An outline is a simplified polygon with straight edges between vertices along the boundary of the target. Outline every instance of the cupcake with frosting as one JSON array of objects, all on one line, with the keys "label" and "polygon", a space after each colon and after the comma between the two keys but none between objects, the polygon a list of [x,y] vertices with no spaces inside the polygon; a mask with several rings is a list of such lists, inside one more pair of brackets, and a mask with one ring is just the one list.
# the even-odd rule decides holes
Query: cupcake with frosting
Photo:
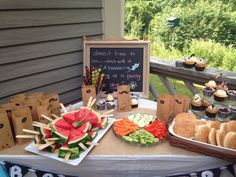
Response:
[{"label": "cupcake with frosting", "polygon": [[208,101],[206,100],[205,100],[202,101],[202,106],[204,110],[212,104]]},{"label": "cupcake with frosting", "polygon": [[211,80],[206,83],[205,84],[206,87],[210,87],[216,89],[217,87],[217,85],[215,81],[213,80]]},{"label": "cupcake with frosting", "polygon": [[228,96],[227,95],[226,91],[222,90],[216,90],[218,91],[214,92],[214,97],[215,101],[223,102]]},{"label": "cupcake with frosting", "polygon": [[190,104],[192,109],[195,110],[199,110],[197,111],[201,110],[202,106],[202,101],[201,97],[197,94],[195,94],[193,98],[193,99]]},{"label": "cupcake with frosting", "polygon": [[106,102],[114,102],[114,98],[110,93],[108,96],[107,94]]},{"label": "cupcake with frosting", "polygon": [[190,68],[194,67],[195,63],[196,63],[197,59],[196,59],[194,54],[192,54],[189,58],[185,59],[185,60],[183,64],[185,68]]},{"label": "cupcake with frosting", "polygon": [[198,71],[203,71],[204,70],[206,66],[206,62],[205,62],[203,57],[201,57],[199,61],[197,61],[195,65],[195,69]]},{"label": "cupcake with frosting", "polygon": [[206,112],[206,115],[211,118],[215,118],[218,112],[218,109],[215,108],[214,105],[210,105],[212,106],[208,106],[205,112]]},{"label": "cupcake with frosting", "polygon": [[230,100],[235,101],[236,101],[236,90],[228,90],[227,93],[229,97]]},{"label": "cupcake with frosting", "polygon": [[137,108],[138,106],[138,100],[136,98],[132,98],[131,101],[131,107],[133,108]]},{"label": "cupcake with frosting", "polygon": [[218,116],[221,118],[226,118],[230,116],[230,112],[231,112],[229,108],[221,107],[223,108],[219,108],[218,111]]}]

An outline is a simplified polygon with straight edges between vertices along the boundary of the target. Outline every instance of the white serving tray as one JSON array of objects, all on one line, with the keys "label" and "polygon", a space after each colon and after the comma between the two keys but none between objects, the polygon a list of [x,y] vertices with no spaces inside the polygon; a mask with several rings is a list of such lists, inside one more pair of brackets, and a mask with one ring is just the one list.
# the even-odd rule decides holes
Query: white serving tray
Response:
[{"label": "white serving tray", "polygon": [[[32,143],[28,145],[25,149],[27,151],[40,155],[57,160],[62,162],[65,163],[76,166],[77,165],[81,162],[92,149],[95,146],[93,145],[89,146],[89,148],[85,151],[81,153],[79,158],[71,160],[66,161],[65,162],[63,158],[59,158],[57,154],[45,151],[40,151],[37,146],[36,147],[33,141]],[[97,143],[105,134],[109,129],[115,121],[115,119],[113,118],[108,118],[108,124],[106,128],[98,130],[98,134],[97,135],[93,140],[92,142],[93,142]]]},{"label": "white serving tray", "polygon": [[187,138],[181,136],[174,133],[173,128],[175,121],[174,119],[173,121],[170,125],[168,129],[171,134],[179,138],[183,139],[201,146],[209,149],[213,149],[217,150],[230,152],[232,153],[236,153],[236,150],[228,148],[215,145],[202,142]]}]

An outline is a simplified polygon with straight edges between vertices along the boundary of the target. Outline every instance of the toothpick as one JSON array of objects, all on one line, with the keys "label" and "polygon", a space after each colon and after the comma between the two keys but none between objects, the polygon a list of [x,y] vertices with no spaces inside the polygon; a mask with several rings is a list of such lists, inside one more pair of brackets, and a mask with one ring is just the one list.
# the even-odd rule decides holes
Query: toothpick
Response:
[{"label": "toothpick", "polygon": [[79,143],[79,145],[82,149],[86,151],[87,149],[87,148],[83,143]]},{"label": "toothpick", "polygon": [[41,134],[37,131],[30,130],[26,129],[22,129],[23,132],[29,133],[37,135]]},{"label": "toothpick", "polygon": [[60,139],[58,138],[49,138],[45,140],[52,141],[56,141]]},{"label": "toothpick", "polygon": [[91,107],[90,106],[92,100],[92,96],[91,96],[88,101],[87,106],[87,107]]},{"label": "toothpick", "polygon": [[55,142],[56,141],[51,141],[53,142],[49,142],[46,144],[44,144],[38,147],[40,148],[37,149],[42,150],[48,147],[49,146],[53,145]]},{"label": "toothpick", "polygon": [[47,124],[41,123],[42,122],[33,121],[33,124],[36,124],[42,126],[47,127]]},{"label": "toothpick", "polygon": [[54,114],[51,114],[53,117],[57,119],[60,118],[60,117]]},{"label": "toothpick", "polygon": [[85,144],[89,145],[93,145],[96,146],[100,144],[98,143],[92,142],[88,142]]},{"label": "toothpick", "polygon": [[51,122],[54,120],[45,115],[41,114],[42,117]]},{"label": "toothpick", "polygon": [[114,115],[112,114],[108,114],[110,115],[102,115],[102,117],[114,117]]},{"label": "toothpick", "polygon": [[31,139],[34,139],[35,136],[33,135],[16,135],[16,138]]},{"label": "toothpick", "polygon": [[64,113],[67,113],[68,112],[64,105],[62,104],[64,103],[60,103],[60,105]]},{"label": "toothpick", "polygon": [[68,161],[70,156],[71,156],[71,152],[67,152],[66,157],[65,155],[64,161]]},{"label": "toothpick", "polygon": [[37,124],[31,124],[35,127],[42,128],[44,126]]},{"label": "toothpick", "polygon": [[115,109],[110,109],[112,110],[109,110],[105,112],[104,112],[102,116],[112,113],[114,110]]}]

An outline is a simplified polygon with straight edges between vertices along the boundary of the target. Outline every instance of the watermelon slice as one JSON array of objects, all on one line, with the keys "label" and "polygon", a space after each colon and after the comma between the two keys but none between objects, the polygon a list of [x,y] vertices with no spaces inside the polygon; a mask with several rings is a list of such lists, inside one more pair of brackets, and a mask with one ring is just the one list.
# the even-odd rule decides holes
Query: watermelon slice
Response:
[{"label": "watermelon slice", "polygon": [[86,107],[82,107],[78,110],[80,111],[75,112],[76,121],[81,121],[88,111],[89,113],[90,111],[90,109]]},{"label": "watermelon slice", "polygon": [[40,134],[42,139],[46,139],[51,137],[51,129],[50,129],[46,127],[41,127],[39,130]]},{"label": "watermelon slice", "polygon": [[67,152],[71,152],[71,154],[69,158],[70,159],[74,159],[79,157],[79,148],[77,147],[73,148],[69,148],[67,144],[63,145],[59,150],[58,157],[65,158],[65,157],[67,153]]},{"label": "watermelon slice", "polygon": [[60,128],[64,129],[69,130],[74,127],[62,118],[60,118],[55,120],[54,119],[53,125]]},{"label": "watermelon slice", "polygon": [[50,146],[46,149],[50,152],[54,152],[57,148],[58,150],[58,145],[56,144],[54,144]]},{"label": "watermelon slice", "polygon": [[96,111],[91,111],[87,117],[85,118],[84,122],[90,122],[92,124],[96,124],[101,123],[101,115],[100,114],[95,112]]},{"label": "watermelon slice", "polygon": [[94,111],[89,108],[85,107],[81,107],[79,111],[76,112],[76,120],[79,121],[90,122],[92,124],[96,124],[101,122],[101,115],[98,113]]},{"label": "watermelon slice", "polygon": [[82,133],[82,132],[79,134],[70,136],[68,143],[69,148],[71,148],[78,147],[78,143],[82,142],[86,142],[89,138],[89,134],[87,133]]},{"label": "watermelon slice", "polygon": [[70,124],[73,124],[76,120],[76,112],[71,112],[67,113],[63,115],[63,119]]},{"label": "watermelon slice", "polygon": [[90,138],[94,139],[97,135],[97,131],[91,131],[87,133],[92,137]]},{"label": "watermelon slice", "polygon": [[77,129],[84,133],[88,132],[91,128],[93,126],[88,122],[85,123]]},{"label": "watermelon slice", "polygon": [[71,130],[66,130],[58,127],[54,127],[55,132],[54,130],[53,135],[53,136],[59,138],[59,141],[58,139],[59,144],[63,144],[67,143],[68,139],[69,139],[70,131]]},{"label": "watermelon slice", "polygon": [[34,143],[37,144],[41,144],[42,142],[41,136],[39,135],[35,135],[34,139]]}]

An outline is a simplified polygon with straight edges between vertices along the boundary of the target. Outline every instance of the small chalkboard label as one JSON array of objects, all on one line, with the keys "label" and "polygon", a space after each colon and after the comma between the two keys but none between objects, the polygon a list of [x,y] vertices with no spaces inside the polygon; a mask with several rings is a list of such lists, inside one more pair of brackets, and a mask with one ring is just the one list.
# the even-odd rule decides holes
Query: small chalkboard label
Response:
[{"label": "small chalkboard label", "polygon": [[116,91],[117,85],[129,85],[131,92],[135,92],[140,93],[141,96],[148,97],[148,89],[149,85],[148,81],[149,69],[149,43],[146,41],[85,41],[84,44],[85,53],[84,54],[84,65],[86,66],[100,68],[102,69],[106,76],[106,80],[104,86],[103,91]]}]

